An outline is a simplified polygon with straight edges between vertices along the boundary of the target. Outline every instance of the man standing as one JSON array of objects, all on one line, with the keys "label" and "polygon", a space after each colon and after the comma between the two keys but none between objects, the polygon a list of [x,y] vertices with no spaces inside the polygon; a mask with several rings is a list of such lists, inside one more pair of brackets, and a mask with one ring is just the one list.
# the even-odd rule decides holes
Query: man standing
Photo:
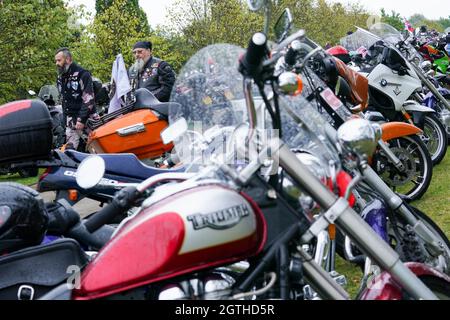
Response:
[{"label": "man standing", "polygon": [[58,72],[57,86],[61,96],[62,105],[66,126],[66,149],[77,149],[82,135],[86,128],[86,123],[89,117],[98,118],[96,111],[94,99],[94,93],[91,73],[73,62],[72,55],[68,48],[61,48],[56,51],[55,60]]},{"label": "man standing", "polygon": [[133,48],[133,53],[136,60],[135,64],[129,69],[129,75],[133,89],[146,88],[153,93],[158,100],[162,102],[167,102],[170,98],[171,91],[175,81],[175,73],[168,63],[152,56],[152,43],[149,41],[140,41],[135,44]]}]

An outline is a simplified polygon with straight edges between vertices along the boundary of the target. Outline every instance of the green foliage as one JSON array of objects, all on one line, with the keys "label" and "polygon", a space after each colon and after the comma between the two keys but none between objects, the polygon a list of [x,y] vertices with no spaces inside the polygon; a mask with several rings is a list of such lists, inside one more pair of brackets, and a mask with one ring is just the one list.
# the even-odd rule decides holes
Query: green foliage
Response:
[{"label": "green foliage", "polygon": [[110,0],[109,6],[105,7],[96,15],[94,20],[91,24],[87,26],[87,30],[83,33],[79,42],[74,45],[74,56],[77,61],[86,68],[91,71],[93,75],[99,78],[103,81],[110,81],[112,65],[118,53],[122,53],[126,64],[130,64],[133,62],[132,51],[132,47],[136,41],[150,38],[149,28],[144,30],[141,27],[142,21],[141,21],[137,10],[130,10],[130,1],[124,0]]},{"label": "green foliage", "polygon": [[398,13],[392,10],[390,15],[386,14],[385,9],[382,8],[381,11],[381,21],[390,25],[397,29],[397,30],[402,31],[404,28],[404,23],[399,13]]},{"label": "green foliage", "polygon": [[446,28],[450,27],[450,16],[447,18],[441,18],[438,20],[432,20],[428,19],[422,14],[413,14],[409,19],[409,21],[414,28],[421,27],[419,26],[426,25],[429,30],[434,29],[435,29],[440,32],[443,32]]},{"label": "green foliage", "polygon": [[[126,0],[122,8],[126,11],[132,14],[137,16],[139,20],[139,23],[137,27],[137,31],[142,32],[149,32],[150,28],[147,17],[144,11],[139,5],[138,0]],[[107,10],[115,4],[115,0],[96,0],[96,7],[95,5],[97,15],[101,15]]]},{"label": "green foliage", "polygon": [[[245,2],[241,0],[178,0],[169,10],[169,28],[175,29],[181,35],[191,54],[208,44],[226,42],[242,46],[246,46],[251,36],[254,32],[263,30],[264,22],[263,12],[256,13],[249,11]],[[305,29],[310,37],[321,44],[332,43],[338,43],[340,38],[356,24],[364,25],[368,17],[367,13],[358,5],[345,6],[339,3],[331,4],[324,0],[279,0],[273,2],[271,25],[274,25],[278,17],[286,7],[290,9],[293,15],[295,27]],[[273,39],[271,32],[269,36]]]},{"label": "green foliage", "polygon": [[443,30],[444,30],[450,27],[450,16],[446,17],[448,18],[441,18],[437,21],[441,26]]},{"label": "green foliage", "polygon": [[333,45],[339,43],[340,38],[344,36],[348,31],[353,30],[355,25],[364,26],[369,16],[365,10],[360,5],[349,5],[345,6],[340,3],[330,3],[324,0],[307,0],[299,1],[289,0],[279,1],[279,5],[274,7],[274,18],[278,17],[281,10],[287,7],[291,9],[293,16],[295,26],[306,30],[308,37],[322,45],[329,43]]},{"label": "green foliage", "polygon": [[54,64],[54,53],[58,47],[69,45],[74,36],[67,23],[70,13],[65,7],[63,0],[25,0],[21,1],[3,0],[0,5],[0,103],[27,97],[26,93],[28,89],[38,90],[40,86],[46,83],[55,81],[56,75]]}]

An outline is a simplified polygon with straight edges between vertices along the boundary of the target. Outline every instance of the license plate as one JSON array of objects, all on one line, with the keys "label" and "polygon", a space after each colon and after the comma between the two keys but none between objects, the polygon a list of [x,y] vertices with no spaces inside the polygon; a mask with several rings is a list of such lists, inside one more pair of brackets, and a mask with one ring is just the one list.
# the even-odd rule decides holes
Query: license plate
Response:
[{"label": "license plate", "polygon": [[333,110],[336,110],[342,106],[343,106],[342,102],[341,101],[333,92],[330,88],[327,88],[320,93],[321,96]]}]

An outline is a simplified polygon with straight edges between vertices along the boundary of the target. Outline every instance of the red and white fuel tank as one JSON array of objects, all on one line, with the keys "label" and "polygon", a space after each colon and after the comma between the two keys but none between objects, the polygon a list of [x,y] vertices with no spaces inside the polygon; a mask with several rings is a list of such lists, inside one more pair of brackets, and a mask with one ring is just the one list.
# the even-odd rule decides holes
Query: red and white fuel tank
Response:
[{"label": "red and white fuel tank", "polygon": [[195,271],[236,262],[258,254],[263,249],[267,235],[267,227],[261,211],[253,201],[244,195],[220,185],[200,186],[185,190],[160,201],[144,210],[126,224],[98,254],[81,275],[81,288],[74,291],[74,299],[91,299],[109,295],[136,287]]}]

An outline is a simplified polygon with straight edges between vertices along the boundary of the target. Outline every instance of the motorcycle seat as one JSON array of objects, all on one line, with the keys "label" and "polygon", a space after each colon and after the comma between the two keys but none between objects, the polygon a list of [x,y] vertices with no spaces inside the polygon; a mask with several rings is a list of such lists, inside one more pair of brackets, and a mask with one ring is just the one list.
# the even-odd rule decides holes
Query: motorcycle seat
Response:
[{"label": "motorcycle seat", "polygon": [[172,108],[172,112],[176,112],[173,108],[178,108],[180,104],[172,102],[160,102],[148,89],[144,88],[136,89],[136,101],[134,106],[134,110],[145,109],[150,109],[155,111],[167,118],[169,115],[169,108]]},{"label": "motorcycle seat", "polygon": [[[105,165],[106,173],[120,176],[124,176],[141,180],[144,180],[156,174],[172,172],[184,172],[184,167],[178,167],[175,169],[162,169],[153,167],[145,164],[138,159],[135,154],[127,153],[120,153],[112,154],[97,154],[104,159]],[[73,150],[67,150],[66,153],[78,162],[80,162],[92,154],[78,152]]]}]

